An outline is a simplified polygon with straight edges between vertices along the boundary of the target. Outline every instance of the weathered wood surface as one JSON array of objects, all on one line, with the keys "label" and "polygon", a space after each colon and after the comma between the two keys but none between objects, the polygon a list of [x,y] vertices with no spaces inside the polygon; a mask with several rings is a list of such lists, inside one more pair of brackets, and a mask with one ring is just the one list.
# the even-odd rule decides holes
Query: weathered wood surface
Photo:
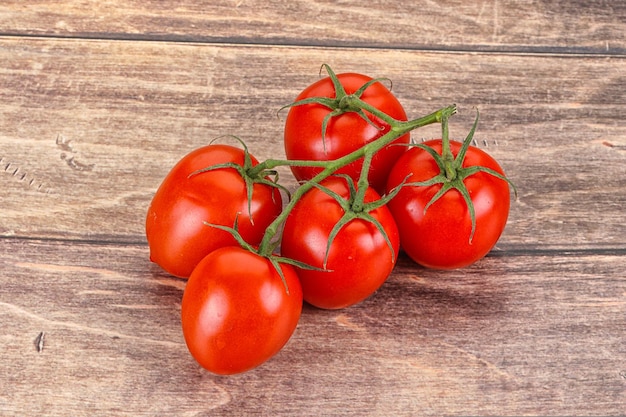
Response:
[{"label": "weathered wood surface", "polygon": [[[403,257],[396,272],[376,295],[356,307],[338,311],[324,311],[306,307],[295,335],[277,356],[257,370],[237,376],[215,377],[200,369],[188,354],[179,329],[179,313],[183,282],[164,275],[147,261],[147,249],[140,245],[107,245],[4,239],[0,243],[4,279],[0,313],[3,325],[0,358],[4,369],[0,405],[3,415],[171,415],[184,416],[251,415],[469,415],[623,415],[626,386],[626,347],[623,340],[626,282],[623,278],[626,260],[622,254],[554,253],[492,256],[466,270],[442,273],[419,269]],[[45,332],[43,350],[38,353],[34,343],[39,332]]]},{"label": "weathered wood surface", "polygon": [[[247,141],[252,152],[260,158],[283,155],[281,130],[284,117],[276,111],[293,100],[300,89],[318,78],[319,64],[326,61],[339,71],[356,70],[393,79],[394,90],[414,118],[455,102],[462,112],[452,121],[452,134],[461,139],[469,129],[478,107],[482,115],[476,140],[499,159],[521,192],[502,243],[561,246],[573,243],[586,248],[625,242],[626,226],[622,220],[626,180],[626,125],[621,118],[626,100],[626,62],[623,57],[609,58],[475,54],[444,54],[427,52],[346,50],[172,44],[164,43],[22,39],[7,39],[1,44],[0,59],[7,63],[0,79],[0,115],[2,122],[2,182],[5,194],[0,235],[143,241],[143,217],[152,194],[170,167],[184,154],[218,136],[235,134]],[[441,135],[434,125],[414,134],[416,139]],[[582,197],[588,205],[578,204]]]},{"label": "weathered wood surface", "polygon": [[73,0],[58,1],[46,0],[27,2],[20,0],[4,0],[0,6],[0,29],[7,35],[63,36],[86,38],[162,39],[179,41],[323,46],[327,47],[346,46],[371,47],[387,49],[417,49],[527,51],[625,54],[626,36],[623,29],[626,18],[626,3],[621,1],[589,0],[524,1],[498,0],[427,2],[373,1],[343,0],[339,2],[324,0],[305,1],[263,0],[182,0],[170,4],[157,1],[125,2],[111,1],[89,2]]},{"label": "weathered wood surface", "polygon": [[[170,9],[154,2],[1,2],[0,10],[0,416],[305,415],[624,415],[626,411],[626,225],[623,218],[626,201],[626,8],[623,2],[430,2],[416,6],[379,2],[369,6],[355,2],[178,2]],[[326,61],[338,71],[355,71],[392,78],[394,91],[413,117],[456,102],[461,111],[452,121],[452,134],[462,138],[471,125],[476,107],[482,112],[476,142],[499,160],[521,191],[504,234],[491,256],[469,268],[451,272],[425,271],[403,257],[391,278],[375,296],[354,308],[332,312],[306,307],[296,334],[280,354],[259,369],[234,377],[215,377],[197,367],[183,344],[178,314],[184,282],[167,276],[148,261],[142,222],[152,194],[170,167],[187,152],[220,135],[238,134],[260,159],[282,155],[280,108],[317,77],[319,66]],[[435,126],[414,133],[416,139],[438,136]],[[295,186],[287,171],[282,172],[287,185]],[[43,332],[38,353],[35,339]]]}]

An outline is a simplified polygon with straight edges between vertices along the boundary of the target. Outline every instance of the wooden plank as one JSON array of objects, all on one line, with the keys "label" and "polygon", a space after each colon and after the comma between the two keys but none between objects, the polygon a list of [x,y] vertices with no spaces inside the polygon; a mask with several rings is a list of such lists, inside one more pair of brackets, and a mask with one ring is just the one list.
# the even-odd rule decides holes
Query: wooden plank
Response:
[{"label": "wooden plank", "polygon": [[517,2],[513,0],[422,2],[381,1],[364,3],[356,0],[348,0],[337,3],[324,0],[287,2],[282,1],[238,0],[157,2],[88,2],[73,0],[58,1],[44,0],[26,3],[21,0],[4,0],[0,6],[0,30],[1,34],[100,38],[180,40],[206,42],[398,48],[415,49],[530,51],[624,54],[626,50],[625,24],[626,20],[626,3],[595,0]]},{"label": "wooden plank", "polygon": [[[595,0],[516,2],[376,2],[180,1],[168,8],[161,2],[65,2],[7,0],[0,4],[0,360],[0,416],[287,415],[622,415],[626,401],[626,280],[626,226],[622,210],[626,201],[626,71],[626,3]],[[355,71],[392,78],[395,92],[413,117],[456,101],[461,110],[452,123],[452,135],[461,138],[470,127],[476,106],[482,115],[476,142],[498,159],[521,190],[506,230],[495,251],[478,264],[455,272],[426,271],[402,257],[391,278],[375,296],[350,309],[325,312],[306,306],[296,334],[281,353],[257,370],[233,377],[216,377],[200,369],[189,356],[181,335],[179,318],[183,281],[170,277],[149,262],[142,221],[152,194],[169,168],[185,153],[220,135],[239,134],[259,158],[283,156],[281,134],[283,117],[275,112],[316,78],[323,61],[340,71]],[[415,140],[439,135],[434,126],[415,133]],[[288,186],[296,186],[286,170],[280,171]]]},{"label": "wooden plank", "polygon": [[[411,116],[417,117],[451,103],[458,103],[460,112],[451,123],[452,136],[461,139],[470,128],[477,107],[482,113],[476,142],[498,159],[520,190],[519,202],[513,204],[510,221],[500,243],[500,248],[587,248],[624,247],[623,207],[626,202],[626,125],[622,116],[626,111],[625,59],[497,54],[411,52],[283,47],[261,47],[8,38],[0,40],[0,185],[3,191],[0,213],[0,235],[70,239],[143,242],[143,219],[152,195],[171,166],[183,155],[217,137],[232,134],[242,137],[257,158],[282,157],[282,115],[276,111],[293,100],[301,88],[318,79],[319,66],[326,61],[338,71],[355,71],[392,78],[394,90]],[[439,128],[432,126],[415,133],[414,139],[438,137]],[[296,184],[286,169],[282,176],[288,186]]]},{"label": "wooden plank", "polygon": [[[492,256],[464,271],[440,272],[420,269],[403,257],[389,281],[372,297],[358,306],[338,311],[323,311],[306,306],[294,337],[278,355],[258,369],[238,376],[218,377],[199,369],[187,351],[180,331],[179,316],[183,282],[166,276],[148,263],[145,245],[102,245],[0,238],[1,283],[0,302],[0,371],[0,412],[3,416],[42,415],[50,416],[139,415],[264,415],[281,416],[304,415],[388,416],[441,415],[615,415],[623,413],[626,390],[626,350],[623,339],[626,322],[626,281],[622,280],[626,259],[623,255],[566,254],[550,253],[545,256]],[[37,350],[35,341],[43,331],[44,337]]]}]

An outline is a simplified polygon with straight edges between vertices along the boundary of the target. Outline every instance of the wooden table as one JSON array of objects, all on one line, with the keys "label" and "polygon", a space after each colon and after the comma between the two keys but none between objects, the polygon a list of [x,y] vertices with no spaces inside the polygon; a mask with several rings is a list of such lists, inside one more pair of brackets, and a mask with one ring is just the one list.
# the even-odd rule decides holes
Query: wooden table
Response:
[{"label": "wooden table", "polygon": [[[266,416],[625,415],[626,409],[626,1],[496,1],[406,2],[235,0],[162,2],[3,0],[0,9],[0,416]],[[340,72],[352,71],[393,79],[393,90],[413,118],[455,102],[461,111],[451,122],[452,136],[463,137],[470,128],[477,107],[482,114],[475,142],[499,160],[520,191],[505,232],[490,256],[468,268],[447,272],[427,270],[402,257],[393,275],[373,297],[352,308],[330,312],[305,306],[299,326],[284,350],[260,368],[238,376],[215,376],[201,369],[189,355],[181,334],[179,311],[185,282],[167,275],[149,261],[143,219],[154,191],[171,166],[186,153],[221,135],[239,135],[260,159],[283,156],[281,106],[290,103],[301,89],[317,79],[323,62]],[[438,126],[413,132],[416,140],[439,136]],[[282,176],[288,186],[296,186],[287,170]]]}]

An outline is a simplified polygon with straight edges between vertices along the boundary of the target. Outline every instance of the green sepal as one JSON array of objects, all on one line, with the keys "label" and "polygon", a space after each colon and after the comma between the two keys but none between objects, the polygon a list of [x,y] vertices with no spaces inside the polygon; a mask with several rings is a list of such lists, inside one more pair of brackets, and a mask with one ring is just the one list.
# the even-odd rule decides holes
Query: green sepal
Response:
[{"label": "green sepal", "polygon": [[[479,113],[477,109],[475,120],[458,153],[451,162],[430,147],[420,143],[412,143],[408,145],[418,147],[431,155],[435,161],[441,173],[428,180],[417,182],[408,182],[398,187],[409,186],[413,186],[426,187],[441,184],[441,187],[424,207],[424,214],[427,212],[428,208],[449,191],[453,189],[458,191],[461,195],[465,202],[469,212],[471,220],[471,230],[469,240],[471,245],[476,229],[476,220],[475,209],[470,195],[464,182],[465,179],[479,172],[483,172],[505,181],[513,188],[515,196],[517,197],[517,188],[507,177],[490,168],[482,166],[477,166],[463,167],[464,160],[478,125]],[[452,154],[449,148],[448,131],[448,117],[455,113],[447,114],[442,117],[442,154]],[[452,178],[448,178],[449,173],[453,173]]]},{"label": "green sepal", "polygon": [[[253,168],[252,158],[250,154],[247,146],[243,140],[236,136],[228,136],[238,141],[242,145],[244,152],[244,162],[243,166],[233,162],[229,162],[211,165],[211,166],[199,169],[189,174],[187,178],[207,172],[222,169],[235,169],[244,180],[246,188],[248,214],[251,222],[254,226],[254,220],[252,214],[252,204],[254,188],[254,184],[260,184],[275,188],[287,195],[288,199],[292,198],[289,190],[278,182],[278,172],[275,170],[264,170],[251,175]],[[211,140],[211,144],[222,137]],[[272,197],[274,200],[274,195],[272,192]],[[271,180],[265,177],[273,178]]]},{"label": "green sepal", "polygon": [[383,197],[380,199],[363,205],[364,210],[357,212],[353,211],[352,208],[357,191],[352,178],[344,174],[340,174],[336,176],[346,179],[349,190],[349,195],[348,200],[334,191],[318,183],[312,184],[316,187],[334,199],[340,206],[344,210],[344,214],[334,226],[329,235],[323,262],[324,269],[326,269],[330,248],[336,237],[341,230],[353,220],[360,219],[373,224],[383,236],[392,254],[392,260],[395,261],[396,255],[390,240],[382,224],[371,215],[370,212],[384,205],[399,192],[399,189],[394,191],[392,195]]},{"label": "green sepal", "polygon": [[243,249],[268,259],[280,277],[288,295],[289,293],[289,289],[283,272],[279,264],[282,263],[291,265],[303,269],[320,271],[323,272],[328,270],[315,267],[293,259],[279,256],[273,254],[266,256],[260,254],[258,250],[244,240],[238,230],[238,218],[236,218],[233,227],[210,223],[208,222],[204,222],[205,226],[213,227],[230,233],[239,245]]},{"label": "green sepal", "polygon": [[379,130],[383,130],[384,127],[377,125],[365,112],[361,106],[366,104],[359,99],[363,93],[372,85],[378,82],[390,79],[384,78],[379,78],[373,79],[367,82],[352,94],[348,94],[338,78],[336,74],[328,64],[323,64],[320,69],[320,75],[322,70],[326,70],[334,88],[335,94],[335,98],[323,97],[311,97],[305,98],[279,108],[279,112],[285,109],[298,106],[310,104],[318,104],[328,108],[331,111],[322,119],[321,134],[322,143],[324,152],[326,153],[326,141],[325,141],[328,125],[331,119],[348,112],[354,112],[370,125]]}]

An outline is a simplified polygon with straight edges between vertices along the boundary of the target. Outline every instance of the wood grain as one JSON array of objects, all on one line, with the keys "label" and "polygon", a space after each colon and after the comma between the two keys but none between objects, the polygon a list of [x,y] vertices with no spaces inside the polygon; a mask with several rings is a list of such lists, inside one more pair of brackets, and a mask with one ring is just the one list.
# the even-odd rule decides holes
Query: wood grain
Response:
[{"label": "wood grain", "polygon": [[[7,0],[0,3],[0,416],[266,416],[624,415],[626,400],[626,223],[623,218],[626,201],[626,3],[600,0],[400,2],[240,0],[157,2]],[[329,63],[337,72],[356,71],[393,80],[393,90],[413,118],[455,102],[461,111],[451,121],[452,136],[463,139],[478,109],[482,113],[475,143],[498,159],[520,190],[504,234],[489,256],[469,268],[445,272],[422,269],[403,256],[389,280],[375,295],[359,305],[336,312],[305,307],[298,329],[285,348],[265,365],[242,375],[220,378],[200,369],[184,346],[179,317],[184,281],[170,277],[149,261],[142,223],[152,195],[171,166],[186,153],[221,135],[240,135],[258,158],[282,157],[282,106],[291,102],[302,88],[319,78],[320,64]],[[414,133],[414,140],[438,137],[438,127],[431,126]],[[280,170],[285,186],[296,187],[287,169]]]},{"label": "wood grain", "polygon": [[626,18],[626,3],[600,0],[569,0],[521,2],[511,0],[424,2],[406,2],[383,0],[364,2],[353,0],[332,1],[230,0],[178,1],[169,7],[158,1],[126,2],[104,1],[98,2],[41,0],[26,3],[20,0],[4,0],[0,6],[0,31],[4,34],[108,39],[163,40],[206,42],[337,47],[367,47],[389,49],[419,49],[565,52],[623,54],[626,50],[626,38],[623,31]]},{"label": "wood grain", "polygon": [[[0,245],[3,274],[11,277],[0,296],[0,315],[3,325],[0,354],[5,377],[0,400],[2,415],[92,416],[97,415],[176,415],[181,416],[262,415],[371,415],[375,416],[450,415],[614,415],[622,413],[626,393],[624,332],[626,283],[622,277],[626,262],[624,255],[600,255],[493,256],[466,270],[447,273],[423,270],[402,257],[395,273],[377,294],[358,306],[338,311],[327,311],[306,307],[295,335],[277,356],[255,371],[232,377],[217,377],[200,370],[190,357],[180,334],[179,314],[183,283],[162,274],[147,262],[146,247],[2,239]],[[33,343],[39,332],[46,332],[43,350],[38,352]]]},{"label": "wood grain", "polygon": [[[626,126],[621,117],[626,101],[624,58],[591,59],[578,57],[477,54],[445,54],[424,52],[352,50],[348,57],[343,50],[146,43],[12,39],[3,41],[0,59],[10,63],[0,78],[0,111],[2,147],[0,181],[5,191],[0,235],[143,242],[143,218],[153,192],[172,165],[186,153],[221,135],[238,135],[258,158],[282,157],[281,133],[284,116],[276,114],[280,107],[291,102],[301,88],[318,79],[319,64],[327,61],[339,71],[356,70],[394,80],[394,90],[414,118],[454,102],[461,108],[451,127],[453,136],[461,139],[470,128],[476,106],[483,113],[476,141],[498,159],[521,191],[501,245],[535,245],[536,241],[556,247],[574,243],[583,248],[623,244],[626,226],[622,220],[626,171]],[[434,126],[414,134],[416,140],[440,135]],[[287,185],[295,184],[288,171],[282,173]],[[105,219],[94,229],[94,219]]]}]

